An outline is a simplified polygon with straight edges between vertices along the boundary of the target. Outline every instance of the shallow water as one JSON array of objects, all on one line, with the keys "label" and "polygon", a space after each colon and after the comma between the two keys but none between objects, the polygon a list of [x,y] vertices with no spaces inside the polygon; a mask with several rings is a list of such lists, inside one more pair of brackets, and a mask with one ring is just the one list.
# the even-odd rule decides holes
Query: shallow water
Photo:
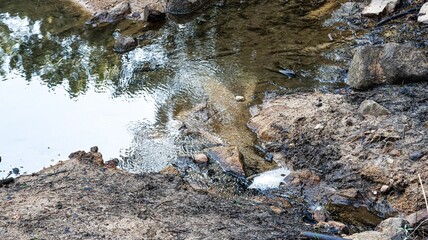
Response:
[{"label": "shallow water", "polygon": [[[344,62],[331,52],[350,34],[332,27],[323,27],[322,22],[308,17],[309,11],[323,5],[318,1],[216,1],[203,12],[187,21],[174,22],[172,18],[164,25],[154,30],[152,26],[126,21],[113,26],[94,28],[83,24],[90,17],[68,1],[54,1],[18,0],[10,1],[0,0],[0,140],[0,178],[5,176],[14,167],[22,167],[21,172],[31,173],[67,157],[69,153],[80,149],[86,150],[96,144],[106,159],[115,158],[125,159],[122,166],[132,172],[158,171],[175,158],[177,152],[183,152],[183,145],[176,145],[177,132],[181,125],[179,116],[201,102],[209,101],[223,111],[223,123],[211,126],[215,134],[226,143],[244,148],[252,146],[255,137],[246,128],[245,124],[249,116],[248,105],[262,100],[265,91],[287,91],[298,88],[316,88],[341,86],[344,73]],[[137,49],[122,55],[115,54],[112,50],[114,38],[121,34],[136,36],[153,30],[151,40],[141,42]],[[276,72],[281,67],[293,70],[296,74],[296,78],[289,78]],[[248,102],[236,104],[234,95],[244,95]],[[334,41],[330,41],[329,34],[334,35]]]}]

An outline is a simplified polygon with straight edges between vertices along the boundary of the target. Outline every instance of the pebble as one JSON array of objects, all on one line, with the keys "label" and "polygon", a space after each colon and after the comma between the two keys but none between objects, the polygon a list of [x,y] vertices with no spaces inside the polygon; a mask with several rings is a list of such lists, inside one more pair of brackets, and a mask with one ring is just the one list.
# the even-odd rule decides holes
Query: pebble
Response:
[{"label": "pebble", "polygon": [[198,154],[194,155],[194,161],[195,163],[199,163],[201,164],[206,163],[204,164],[208,163],[208,158],[205,154],[201,153],[202,154]]},{"label": "pebble", "polygon": [[420,159],[424,154],[420,151],[415,151],[409,154],[409,157],[412,161],[416,161]]},{"label": "pebble", "polygon": [[383,185],[380,190],[381,193],[386,194],[390,189],[391,188],[387,185]]},{"label": "pebble", "polygon": [[235,96],[235,100],[238,102],[242,102],[246,99],[242,96]]}]

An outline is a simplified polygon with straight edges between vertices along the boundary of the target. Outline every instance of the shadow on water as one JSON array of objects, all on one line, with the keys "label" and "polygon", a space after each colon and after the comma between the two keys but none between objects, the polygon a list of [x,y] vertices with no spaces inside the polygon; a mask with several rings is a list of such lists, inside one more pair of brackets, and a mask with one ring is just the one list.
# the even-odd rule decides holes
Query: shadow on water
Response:
[{"label": "shadow on water", "polygon": [[[247,106],[251,100],[261,100],[265,91],[287,91],[298,88],[318,88],[326,86],[341,86],[345,72],[343,59],[328,53],[340,46],[349,33],[330,27],[322,27],[322,19],[328,18],[328,12],[315,18],[311,17],[313,10],[320,8],[329,1],[217,1],[198,15],[184,21],[175,21],[171,19],[156,29],[142,23],[127,21],[112,25],[95,28],[83,24],[89,17],[77,6],[65,1],[14,0],[0,2],[0,93],[3,97],[0,109],[7,118],[2,120],[1,135],[7,137],[1,142],[0,155],[10,159],[9,166],[21,164],[31,172],[47,164],[44,159],[58,160],[58,154],[73,151],[80,148],[88,148],[88,144],[99,145],[106,158],[122,156],[126,160],[123,166],[133,171],[158,171],[175,158],[177,148],[175,144],[176,132],[180,125],[179,116],[201,102],[210,102],[223,114],[221,123],[213,122],[211,130],[228,144],[245,148],[254,144],[254,137],[246,128],[246,122],[249,117]],[[143,34],[151,37],[140,41],[138,48],[121,56],[112,52],[114,38],[120,35],[132,35],[136,37]],[[289,78],[275,71],[282,68],[289,69],[295,72],[296,78]],[[235,95],[243,95],[248,101],[242,104],[235,103]],[[35,108],[27,112],[23,107]],[[55,117],[58,121],[46,121]]]}]

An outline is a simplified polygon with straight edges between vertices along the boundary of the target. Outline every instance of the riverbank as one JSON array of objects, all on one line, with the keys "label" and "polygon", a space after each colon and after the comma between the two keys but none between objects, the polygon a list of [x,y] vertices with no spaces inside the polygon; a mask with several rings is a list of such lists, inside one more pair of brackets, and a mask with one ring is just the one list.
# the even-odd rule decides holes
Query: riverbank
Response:
[{"label": "riverbank", "polygon": [[[335,94],[327,94],[318,92],[294,94],[282,96],[269,96],[253,115],[249,125],[258,135],[265,149],[273,155],[275,161],[289,167],[293,171],[279,188],[260,192],[241,187],[239,192],[223,191],[212,183],[225,181],[232,185],[246,184],[224,179],[220,168],[203,171],[216,163],[210,158],[208,162],[194,159],[196,164],[188,162],[185,167],[177,165],[155,174],[132,174],[104,165],[100,154],[95,151],[87,153],[79,152],[71,155],[71,159],[31,175],[18,177],[14,183],[6,184],[0,189],[0,197],[3,201],[0,222],[0,234],[6,239],[66,239],[117,238],[134,239],[142,236],[152,239],[198,238],[211,239],[240,237],[256,239],[294,239],[303,231],[315,231],[330,234],[346,234],[374,228],[384,218],[395,216],[404,217],[425,207],[417,175],[426,180],[428,172],[424,170],[427,163],[428,142],[426,131],[428,127],[427,106],[428,87],[427,82],[402,86],[381,86],[365,92],[346,91]],[[365,112],[362,107],[368,101],[376,102],[389,111],[382,115],[379,110]]]}]

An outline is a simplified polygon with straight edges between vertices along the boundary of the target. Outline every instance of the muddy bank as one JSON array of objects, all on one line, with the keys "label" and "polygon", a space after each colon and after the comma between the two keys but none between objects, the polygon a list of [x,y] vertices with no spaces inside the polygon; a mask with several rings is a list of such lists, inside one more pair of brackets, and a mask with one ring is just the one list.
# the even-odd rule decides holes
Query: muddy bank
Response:
[{"label": "muddy bank", "polygon": [[345,90],[338,94],[310,93],[301,93],[282,96],[268,95],[263,104],[253,111],[254,115],[248,124],[258,136],[263,147],[273,154],[276,162],[286,165],[294,171],[286,179],[287,184],[278,190],[284,194],[301,196],[313,208],[312,212],[315,218],[321,211],[324,215],[316,221],[334,220],[346,223],[355,231],[360,231],[366,227],[373,228],[384,218],[391,216],[404,215],[426,208],[418,178],[419,173],[425,184],[428,178],[427,165],[428,140],[427,136],[428,120],[428,83],[420,83],[401,86],[397,85],[381,86],[365,92]]},{"label": "muddy bank", "polygon": [[14,183],[0,188],[0,236],[4,239],[192,239],[227,239],[236,238],[257,239],[290,239],[306,228],[297,211],[280,200],[256,195],[240,196],[221,196],[204,191],[196,191],[175,173],[134,175],[118,170],[101,167],[92,161],[99,159],[99,155],[89,153],[78,156],[80,158],[66,161],[32,175],[17,178]]}]

